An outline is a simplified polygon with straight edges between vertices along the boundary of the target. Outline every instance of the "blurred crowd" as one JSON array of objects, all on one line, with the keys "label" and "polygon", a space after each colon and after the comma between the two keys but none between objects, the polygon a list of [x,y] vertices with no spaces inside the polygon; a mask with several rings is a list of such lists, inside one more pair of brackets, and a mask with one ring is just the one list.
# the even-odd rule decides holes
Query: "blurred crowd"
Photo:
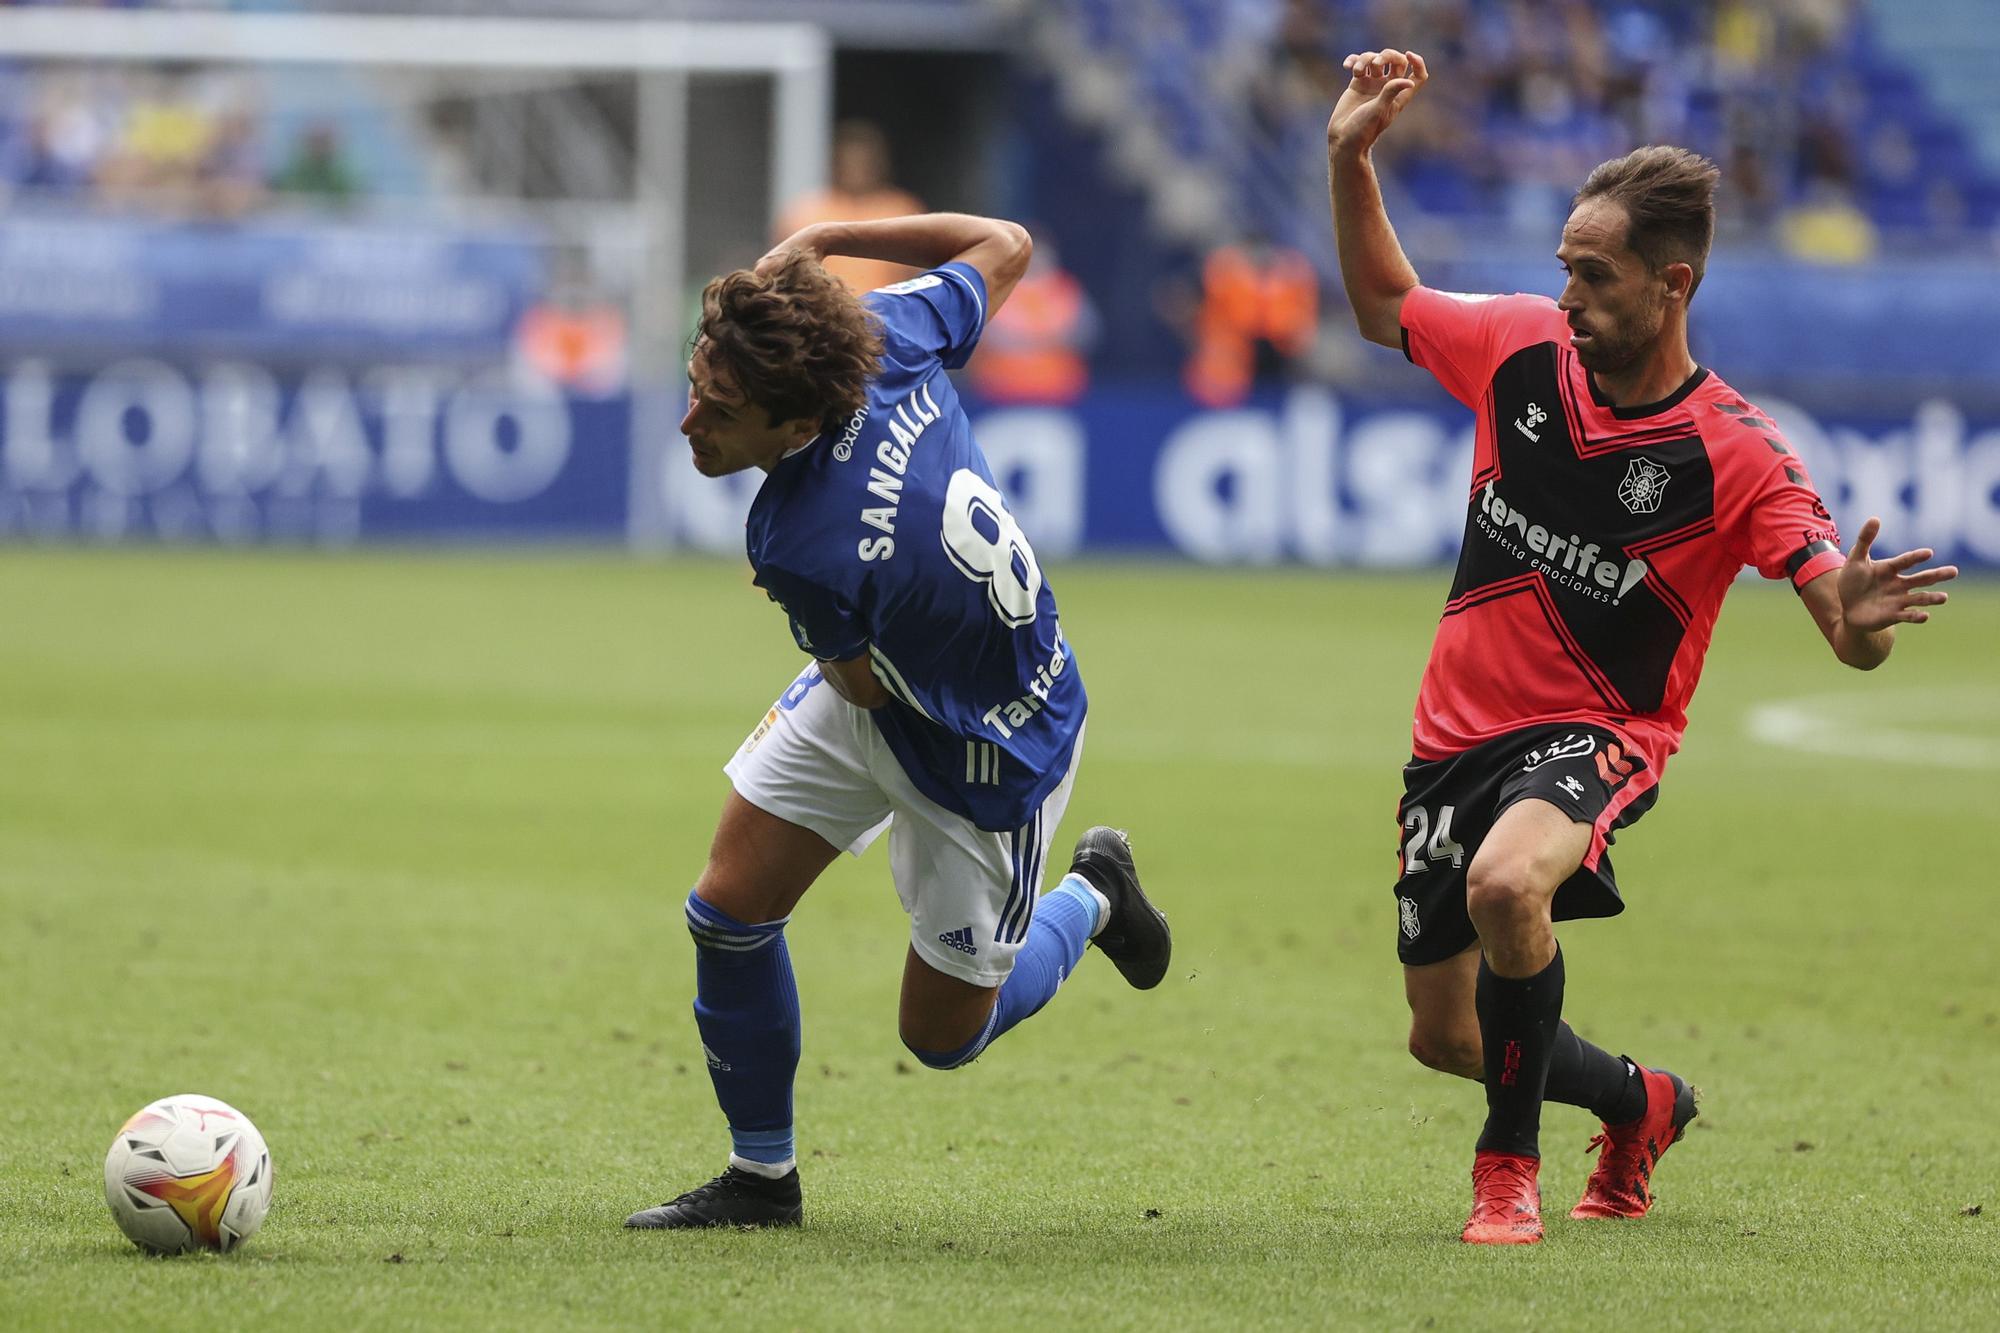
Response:
[{"label": "blurred crowd", "polygon": [[[1348,80],[1340,62],[1345,53],[1391,45],[1424,53],[1434,79],[1379,150],[1378,159],[1405,202],[1427,213],[1545,228],[1565,215],[1569,197],[1590,167],[1639,143],[1674,142],[1701,150],[1723,166],[1728,197],[1723,222],[1734,234],[1767,237],[1804,258],[1853,262],[1874,254],[1881,232],[1991,226],[2000,201],[1958,126],[1929,106],[1914,75],[1875,49],[1851,0],[1163,0],[1068,0],[1102,47],[1130,51],[1140,88],[1166,105],[1162,119],[1194,126],[1177,148],[1220,155],[1248,144],[1239,174],[1312,179],[1328,111]],[[1202,109],[1173,106],[1181,98],[1215,105],[1209,122],[1239,131],[1204,135]],[[1278,193],[1267,181],[1239,179],[1245,199]]]},{"label": "blurred crowd", "polygon": [[1877,46],[1859,0],[1062,0],[1080,49],[1127,75],[1137,116],[1153,128],[1162,169],[1203,172],[1227,206],[1188,275],[1167,282],[1161,312],[1184,346],[1183,381],[1192,398],[1217,406],[1242,401],[1257,381],[1303,375],[1336,381],[1359,364],[1346,323],[1323,308],[1339,302],[1325,214],[1325,122],[1349,80],[1345,55],[1390,46],[1424,54],[1432,79],[1375,150],[1393,215],[1435,255],[1467,237],[1542,246],[1557,233],[1576,189],[1594,166],[1645,142],[1691,146],[1723,169],[1717,238],[1819,263],[1858,264],[1892,251],[1991,253],[2000,243],[2000,178],[1982,164],[1962,124],[1930,100],[1917,73]]},{"label": "blurred crowd", "polygon": [[[1166,152],[1133,159],[1202,185],[1225,205],[1194,227],[1157,229],[1161,261],[1128,289],[1109,290],[1100,246],[1108,196],[1066,184],[1036,200],[1037,266],[993,328],[976,371],[994,401],[1066,403],[1083,393],[1093,362],[1177,354],[1188,393],[1210,405],[1242,401],[1260,381],[1297,374],[1336,379],[1348,360],[1325,212],[1324,123],[1348,79],[1342,56],[1390,44],[1424,53],[1434,77],[1376,152],[1399,226],[1435,224],[1428,251],[1439,254],[1457,237],[1552,238],[1589,168],[1642,142],[1677,142],[1711,155],[1723,168],[1722,242],[1752,241],[1809,261],[1856,264],[1896,246],[1938,246],[2000,226],[2000,181],[1981,166],[1961,127],[1928,100],[1922,80],[1875,47],[1860,0],[1037,0],[1072,21],[1076,50],[1131,75],[1124,120],[1143,122]],[[427,131],[369,121],[364,83],[309,95],[252,66],[0,61],[0,202],[51,199],[181,218],[236,218],[295,201],[328,208],[401,196],[395,148]],[[591,281],[563,278],[524,326],[523,354],[566,383],[616,383],[626,336]],[[884,124],[848,121],[834,134],[827,190],[782,203],[776,237],[817,218],[886,217],[925,206],[894,172]],[[262,8],[226,0],[61,0],[73,7]],[[895,266],[854,260],[840,275],[862,291],[909,275]],[[1064,268],[1053,241],[1067,240],[1085,281]],[[408,152],[419,173],[437,159]]]},{"label": "blurred crowd", "polygon": [[1377,0],[1352,28],[1335,21],[1335,6],[1288,0],[1278,9],[1268,48],[1277,76],[1257,100],[1258,114],[1275,128],[1296,116],[1320,124],[1346,78],[1338,63],[1343,49],[1393,34],[1429,55],[1439,73],[1383,154],[1418,206],[1442,213],[1491,213],[1542,227],[1561,218],[1574,187],[1594,164],[1641,142],[1675,142],[1703,150],[1723,167],[1728,195],[1723,224],[1736,234],[1767,234],[1801,257],[1853,261],[1873,253],[1878,227],[1963,225],[1972,158],[1957,130],[1925,110],[1908,76],[1885,64],[1860,34],[1851,0],[1708,0],[1671,4],[1647,0],[1520,0],[1476,5],[1464,0]]},{"label": "blurred crowd", "polygon": [[176,216],[237,217],[279,201],[296,200],[335,206],[352,202],[362,190],[335,125],[317,120],[293,125],[283,141],[273,145],[252,78],[217,67],[64,64],[0,70],[0,189],[30,197],[43,196]]}]

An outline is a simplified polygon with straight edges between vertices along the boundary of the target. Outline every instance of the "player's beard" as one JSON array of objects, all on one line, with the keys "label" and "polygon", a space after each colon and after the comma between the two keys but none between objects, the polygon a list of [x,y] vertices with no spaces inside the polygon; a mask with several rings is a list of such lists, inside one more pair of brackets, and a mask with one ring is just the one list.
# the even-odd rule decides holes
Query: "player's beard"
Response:
[{"label": "player's beard", "polygon": [[1664,301],[1655,301],[1637,310],[1626,320],[1598,332],[1577,349],[1578,360],[1587,369],[1598,374],[1614,374],[1628,369],[1641,359],[1657,339],[1664,322]]}]

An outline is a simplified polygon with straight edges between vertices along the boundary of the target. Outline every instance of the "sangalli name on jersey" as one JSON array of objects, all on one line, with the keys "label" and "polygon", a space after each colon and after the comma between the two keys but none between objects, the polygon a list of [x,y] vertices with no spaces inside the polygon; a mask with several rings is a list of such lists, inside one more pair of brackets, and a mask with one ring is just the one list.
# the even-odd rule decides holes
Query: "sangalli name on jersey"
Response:
[{"label": "sangalli name on jersey", "polygon": [[890,438],[878,442],[869,472],[868,492],[883,504],[862,508],[859,521],[888,535],[861,538],[856,548],[859,559],[866,562],[893,558],[895,524],[912,449],[927,427],[940,418],[942,412],[930,394],[928,381],[898,401],[887,415]]},{"label": "sangalli name on jersey", "polygon": [[[1532,558],[1546,573],[1569,588],[1615,605],[1644,579],[1650,567],[1644,559],[1634,558],[1622,563],[1600,558],[1601,547],[1573,533],[1566,537],[1538,523],[1503,501],[1490,480],[1480,493],[1478,505],[1482,520],[1479,525],[1487,536],[1509,548],[1520,559]],[[1522,545],[1516,545],[1508,535],[1509,530],[1519,534]]]}]

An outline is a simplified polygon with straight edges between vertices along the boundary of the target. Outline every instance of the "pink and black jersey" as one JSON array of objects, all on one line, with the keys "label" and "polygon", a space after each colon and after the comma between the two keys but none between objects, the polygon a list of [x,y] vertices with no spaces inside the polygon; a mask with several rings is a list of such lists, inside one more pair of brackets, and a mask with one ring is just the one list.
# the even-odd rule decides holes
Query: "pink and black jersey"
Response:
[{"label": "pink and black jersey", "polygon": [[1665,401],[1624,409],[1605,403],[1568,342],[1568,323],[1553,301],[1539,295],[1463,296],[1418,287],[1405,296],[1401,316],[1405,354],[1477,414],[1475,461],[1459,564],[1418,695],[1412,749],[1420,759],[1440,759],[1525,727],[1567,722],[1596,723],[1620,735],[1645,759],[1653,782],[1678,746],[1717,614],[1730,584],[1745,565],[1800,586],[1843,563],[1836,527],[1797,457],[1771,420],[1702,368]]}]

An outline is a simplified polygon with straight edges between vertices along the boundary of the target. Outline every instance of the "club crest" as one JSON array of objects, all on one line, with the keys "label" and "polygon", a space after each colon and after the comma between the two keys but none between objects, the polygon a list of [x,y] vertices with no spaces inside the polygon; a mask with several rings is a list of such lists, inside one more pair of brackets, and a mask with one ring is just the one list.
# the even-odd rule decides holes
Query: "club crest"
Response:
[{"label": "club crest", "polygon": [[1667,469],[1657,463],[1641,458],[1632,461],[1616,492],[1618,498],[1633,514],[1651,514],[1659,510],[1669,475]]}]

